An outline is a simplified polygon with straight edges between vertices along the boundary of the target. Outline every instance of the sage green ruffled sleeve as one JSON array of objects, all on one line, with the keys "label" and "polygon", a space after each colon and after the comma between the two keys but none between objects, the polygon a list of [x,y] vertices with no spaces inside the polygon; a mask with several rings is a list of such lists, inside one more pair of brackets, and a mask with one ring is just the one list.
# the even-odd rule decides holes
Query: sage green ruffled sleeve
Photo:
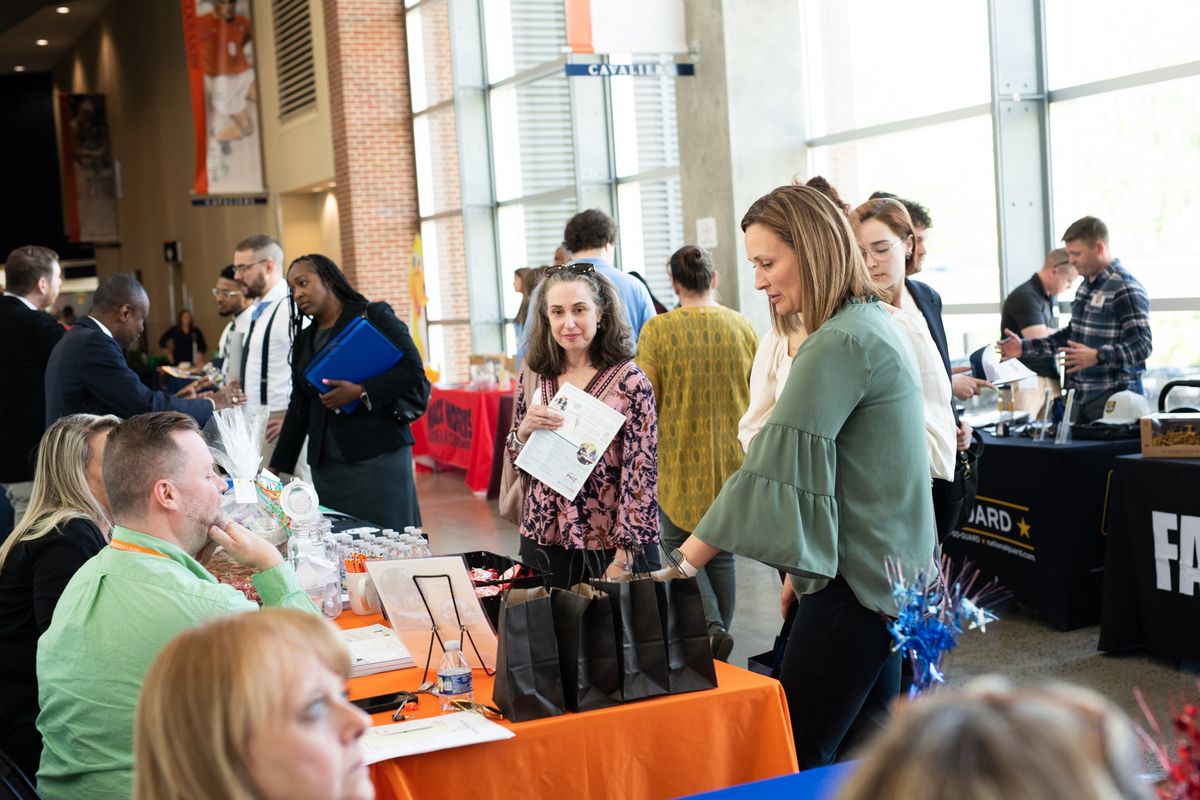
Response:
[{"label": "sage green ruffled sleeve", "polygon": [[838,573],[839,508],[837,498],[837,436],[848,416],[856,409],[870,382],[870,361],[859,341],[834,329],[812,337],[797,351],[785,389],[765,426],[751,444],[742,467],[728,481],[693,533],[707,544],[757,560],[798,576],[830,579]]}]

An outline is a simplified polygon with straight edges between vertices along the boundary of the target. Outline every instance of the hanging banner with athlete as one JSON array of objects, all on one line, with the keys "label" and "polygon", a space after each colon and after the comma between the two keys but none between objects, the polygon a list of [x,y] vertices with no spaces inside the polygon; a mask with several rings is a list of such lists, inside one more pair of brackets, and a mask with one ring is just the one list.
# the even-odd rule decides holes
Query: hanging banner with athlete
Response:
[{"label": "hanging banner with athlete", "polygon": [[199,199],[209,195],[241,195],[262,193],[264,188],[251,21],[249,0],[181,0],[196,146],[193,193]]}]

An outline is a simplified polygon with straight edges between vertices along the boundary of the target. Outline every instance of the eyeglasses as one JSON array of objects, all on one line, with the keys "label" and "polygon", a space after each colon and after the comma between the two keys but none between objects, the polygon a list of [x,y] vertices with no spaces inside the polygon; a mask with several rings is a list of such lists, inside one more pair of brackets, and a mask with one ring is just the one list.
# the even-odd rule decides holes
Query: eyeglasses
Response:
[{"label": "eyeglasses", "polygon": [[227,299],[234,297],[243,295],[244,292],[237,290],[225,290],[214,288],[211,291],[214,298],[219,298],[223,297]]},{"label": "eyeglasses", "polygon": [[260,259],[248,264],[235,264],[233,267],[235,273],[242,272],[250,269],[259,264],[265,263],[271,259]]},{"label": "eyeglasses", "polygon": [[578,262],[564,265],[555,265],[546,268],[545,275],[547,277],[553,276],[561,273],[565,271],[575,275],[595,275],[595,267],[591,263],[583,262]]},{"label": "eyeglasses", "polygon": [[877,259],[882,259],[888,256],[892,248],[901,243],[904,239],[898,239],[888,243],[878,242],[873,244],[868,248],[860,248],[864,259],[871,255]]}]

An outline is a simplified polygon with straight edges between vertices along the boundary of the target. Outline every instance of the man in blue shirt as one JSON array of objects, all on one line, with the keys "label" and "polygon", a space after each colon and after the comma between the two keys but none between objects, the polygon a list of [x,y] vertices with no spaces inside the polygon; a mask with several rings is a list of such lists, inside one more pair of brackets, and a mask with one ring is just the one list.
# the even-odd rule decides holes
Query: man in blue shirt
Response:
[{"label": "man in blue shirt", "polygon": [[[599,273],[611,281],[616,287],[629,320],[635,345],[642,328],[656,313],[649,291],[640,281],[614,267],[612,261],[618,229],[614,220],[600,209],[589,209],[577,214],[569,220],[564,230],[563,247],[573,255],[569,263],[585,262],[592,264]],[[536,313],[540,296],[540,285],[530,295],[529,314]],[[518,349],[518,356],[523,355],[530,326],[527,320]]]},{"label": "man in blue shirt", "polygon": [[1118,391],[1127,390],[1143,393],[1141,377],[1152,348],[1148,298],[1143,287],[1110,253],[1107,226],[1097,217],[1085,217],[1071,224],[1064,234],[1063,240],[1070,263],[1085,279],[1078,289],[1072,307],[1071,320],[1065,328],[1043,338],[1022,340],[1020,334],[1005,329],[1006,338],[1000,343],[1001,357],[1050,356],[1056,351],[1063,354],[1071,384],[1077,391],[1076,403],[1080,406],[1079,421],[1086,422],[1101,418],[1107,398]]}]

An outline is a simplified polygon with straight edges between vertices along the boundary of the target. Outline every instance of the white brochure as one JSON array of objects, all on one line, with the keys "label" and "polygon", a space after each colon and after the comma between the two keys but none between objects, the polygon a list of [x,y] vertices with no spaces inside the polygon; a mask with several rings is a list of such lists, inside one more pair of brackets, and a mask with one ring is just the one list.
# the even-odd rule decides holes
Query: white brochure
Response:
[{"label": "white brochure", "polygon": [[550,406],[564,413],[565,420],[559,429],[534,431],[516,459],[515,465],[568,499],[573,500],[616,434],[626,421],[623,415],[581,389],[565,382],[551,401]]}]

